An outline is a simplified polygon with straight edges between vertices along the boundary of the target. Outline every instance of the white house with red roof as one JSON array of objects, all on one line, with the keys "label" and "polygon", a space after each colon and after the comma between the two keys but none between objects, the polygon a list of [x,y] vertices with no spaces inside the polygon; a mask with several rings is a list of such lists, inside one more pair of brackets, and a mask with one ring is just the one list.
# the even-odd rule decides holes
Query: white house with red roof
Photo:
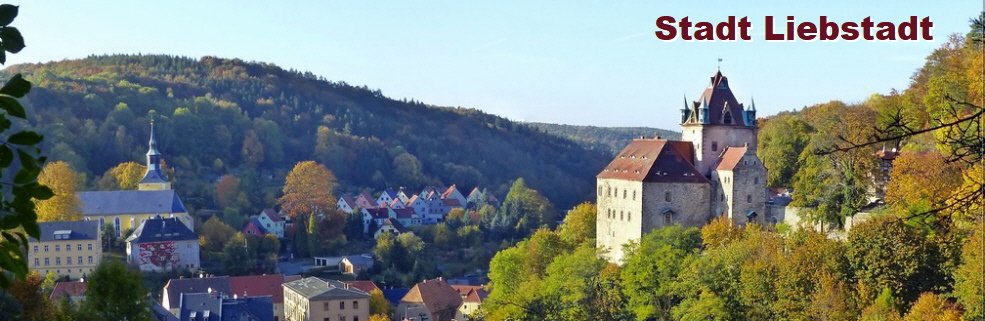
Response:
[{"label": "white house with red roof", "polygon": [[266,233],[272,234],[276,236],[280,239],[284,238],[286,222],[284,216],[272,209],[265,209],[258,215],[257,220]]},{"label": "white house with red roof", "polygon": [[354,197],[347,194],[345,194],[338,197],[337,204],[337,209],[343,211],[347,213],[352,214],[355,209],[357,208]]}]

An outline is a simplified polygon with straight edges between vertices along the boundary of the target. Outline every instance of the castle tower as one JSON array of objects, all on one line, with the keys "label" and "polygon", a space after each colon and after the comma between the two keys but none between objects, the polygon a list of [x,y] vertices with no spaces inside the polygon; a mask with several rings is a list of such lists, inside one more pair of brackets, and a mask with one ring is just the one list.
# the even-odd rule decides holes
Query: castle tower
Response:
[{"label": "castle tower", "polygon": [[163,173],[161,166],[161,153],[157,150],[156,141],[154,135],[154,124],[152,119],[149,143],[149,149],[146,155],[147,161],[147,169],[138,186],[138,190],[144,191],[161,190],[171,190],[171,184]]},{"label": "castle tower", "polygon": [[736,99],[728,85],[728,79],[719,71],[711,77],[709,86],[705,89],[698,101],[688,103],[685,97],[685,104],[681,110],[682,114],[682,140],[692,142],[695,148],[695,166],[704,176],[709,177],[720,156],[726,147],[739,147],[748,146],[754,154],[757,144],[757,130],[754,105],[747,110]]}]

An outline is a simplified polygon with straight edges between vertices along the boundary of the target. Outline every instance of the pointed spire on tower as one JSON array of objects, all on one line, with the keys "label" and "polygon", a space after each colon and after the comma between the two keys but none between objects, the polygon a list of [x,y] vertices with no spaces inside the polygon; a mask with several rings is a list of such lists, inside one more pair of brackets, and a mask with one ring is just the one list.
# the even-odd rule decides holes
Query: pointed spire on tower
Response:
[{"label": "pointed spire on tower", "polygon": [[749,110],[754,111],[756,110],[755,106],[754,97],[752,97],[751,100],[751,105]]},{"label": "pointed spire on tower", "polygon": [[148,156],[153,155],[160,155],[160,154],[156,148],[156,142],[154,132],[154,122],[153,117],[150,122],[150,128],[149,149],[147,154]]}]

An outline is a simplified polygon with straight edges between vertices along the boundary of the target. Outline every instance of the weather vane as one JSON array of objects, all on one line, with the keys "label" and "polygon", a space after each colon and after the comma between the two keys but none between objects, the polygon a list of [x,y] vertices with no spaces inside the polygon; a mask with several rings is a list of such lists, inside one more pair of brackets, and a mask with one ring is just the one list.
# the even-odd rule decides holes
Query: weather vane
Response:
[{"label": "weather vane", "polygon": [[721,63],[723,60],[720,56],[718,59],[718,69],[720,72]]}]

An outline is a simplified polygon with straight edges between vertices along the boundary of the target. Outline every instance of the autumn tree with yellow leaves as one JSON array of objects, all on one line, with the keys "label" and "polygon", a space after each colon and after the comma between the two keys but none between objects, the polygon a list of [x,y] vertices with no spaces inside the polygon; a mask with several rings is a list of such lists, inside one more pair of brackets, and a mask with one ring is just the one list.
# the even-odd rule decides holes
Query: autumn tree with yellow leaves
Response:
[{"label": "autumn tree with yellow leaves", "polygon": [[82,219],[81,208],[81,202],[79,198],[76,194],[76,190],[78,175],[69,164],[63,161],[56,161],[45,166],[42,170],[38,179],[39,183],[49,187],[54,192],[54,196],[49,199],[43,200],[34,200],[39,222],[58,221],[72,221]]},{"label": "autumn tree with yellow leaves", "polygon": [[98,184],[101,190],[132,190],[137,188],[141,179],[146,171],[146,166],[135,162],[126,162],[118,165],[107,171],[100,180]]},{"label": "autumn tree with yellow leaves", "polygon": [[298,163],[287,176],[283,191],[284,195],[278,199],[283,211],[290,217],[294,218],[300,215],[306,215],[320,211],[334,211],[336,207],[336,198],[333,194],[333,190],[337,187],[337,180],[334,174],[324,166],[313,161],[304,161]]}]

